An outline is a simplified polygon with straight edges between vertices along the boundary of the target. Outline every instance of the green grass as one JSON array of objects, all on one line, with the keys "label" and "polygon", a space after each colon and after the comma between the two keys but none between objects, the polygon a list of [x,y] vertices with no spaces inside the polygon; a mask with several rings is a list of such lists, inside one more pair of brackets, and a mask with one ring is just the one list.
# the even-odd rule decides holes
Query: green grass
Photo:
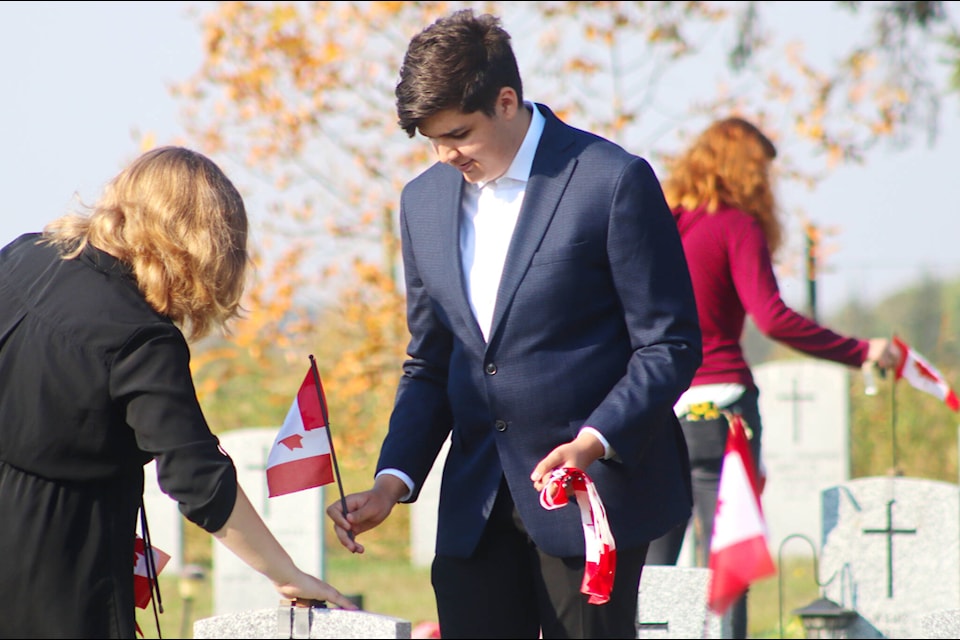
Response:
[{"label": "green grass", "polygon": [[820,595],[813,571],[812,559],[788,558],[775,576],[755,583],[750,589],[748,599],[748,636],[752,638],[805,638],[804,632],[799,619],[792,612],[809,604]]},{"label": "green grass", "polygon": [[[145,609],[136,609],[136,618],[144,638],[192,638],[192,625],[195,620],[210,616],[212,611],[212,591],[209,579],[195,584],[196,588],[190,589],[191,583],[184,582],[175,576],[166,576],[161,572],[160,585],[163,612],[155,619],[152,603]],[[160,633],[158,633],[158,621]]]},{"label": "green grass", "polygon": [[[326,579],[344,594],[362,596],[364,610],[409,620],[415,625],[419,622],[437,620],[428,568],[415,567],[405,558],[370,557],[332,550],[327,554]],[[797,559],[786,562],[780,574],[754,584],[749,594],[749,637],[754,638],[803,638],[804,634],[798,618],[791,612],[810,603],[819,595],[812,569],[812,561]],[[181,594],[180,583],[176,577],[160,575],[164,612],[160,617],[162,638],[191,638],[193,621],[212,615],[212,594],[209,580],[201,584],[192,598],[184,599]],[[137,611],[137,618],[145,638],[159,638],[152,608]],[[781,617],[784,632],[781,636]]]},{"label": "green grass", "polygon": [[435,621],[437,617],[429,567],[415,567],[406,559],[395,559],[391,560],[367,558],[362,555],[339,558],[328,555],[326,579],[345,595],[362,595],[364,610],[409,620],[414,624],[425,621]]}]

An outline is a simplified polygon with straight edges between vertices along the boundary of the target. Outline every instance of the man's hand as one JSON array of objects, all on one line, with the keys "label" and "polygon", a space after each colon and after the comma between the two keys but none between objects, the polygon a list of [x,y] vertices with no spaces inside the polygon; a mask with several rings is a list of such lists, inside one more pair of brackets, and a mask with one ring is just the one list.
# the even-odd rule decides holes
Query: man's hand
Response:
[{"label": "man's hand", "polygon": [[365,548],[354,539],[358,534],[376,527],[389,515],[401,496],[406,494],[407,488],[398,477],[383,474],[376,480],[373,488],[367,491],[351,494],[345,497],[346,509],[345,514],[343,502],[338,501],[329,505],[325,511],[334,523],[334,530],[341,544],[353,553],[363,553]]},{"label": "man's hand", "polygon": [[604,446],[596,437],[588,432],[581,432],[573,441],[566,443],[555,448],[537,464],[530,476],[535,489],[540,492],[547,483],[549,472],[557,468],[572,467],[585,471],[589,465],[604,455]]}]

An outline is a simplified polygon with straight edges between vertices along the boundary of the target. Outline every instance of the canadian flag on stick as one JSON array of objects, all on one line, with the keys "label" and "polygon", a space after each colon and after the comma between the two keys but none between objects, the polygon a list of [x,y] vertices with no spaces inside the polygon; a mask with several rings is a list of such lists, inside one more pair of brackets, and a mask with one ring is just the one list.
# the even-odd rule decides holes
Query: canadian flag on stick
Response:
[{"label": "canadian flag on stick", "polygon": [[896,367],[895,380],[906,379],[912,386],[935,396],[942,400],[949,408],[956,412],[960,410],[960,403],[957,396],[937,369],[895,335],[893,341],[900,351],[900,359]]},{"label": "canadian flag on stick", "polygon": [[745,592],[751,583],[777,573],[768,547],[767,530],[761,507],[758,482],[742,419],[739,415],[727,414],[730,424],[719,484],[718,500],[710,546],[709,566],[711,577],[708,604],[711,610],[721,615]]},{"label": "canadian flag on stick", "polygon": [[270,498],[328,484],[334,482],[334,473],[325,397],[318,376],[312,367],[307,373],[291,406],[267,459],[266,477]]},{"label": "canadian flag on stick", "polygon": [[[134,591],[135,603],[138,608],[145,609],[149,604],[152,598],[152,584],[151,573],[148,569],[144,539],[138,535],[135,539],[134,560]],[[153,575],[157,577],[170,559],[170,555],[151,545],[154,567]]]}]

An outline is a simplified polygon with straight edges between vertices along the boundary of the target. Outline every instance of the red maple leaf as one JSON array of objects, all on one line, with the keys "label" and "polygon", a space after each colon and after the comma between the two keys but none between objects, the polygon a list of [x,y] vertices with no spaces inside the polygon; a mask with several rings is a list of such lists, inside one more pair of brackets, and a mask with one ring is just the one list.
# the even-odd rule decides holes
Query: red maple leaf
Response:
[{"label": "red maple leaf", "polygon": [[939,382],[940,378],[936,375],[923,363],[919,361],[915,361],[914,364],[916,371],[923,377],[934,382]]},{"label": "red maple leaf", "polygon": [[302,448],[302,442],[303,436],[299,434],[294,434],[289,436],[288,436],[279,441],[291,451],[298,448]]},{"label": "red maple leaf", "polygon": [[145,547],[144,542],[142,538],[137,535],[135,539],[134,558],[134,567],[145,558]]}]

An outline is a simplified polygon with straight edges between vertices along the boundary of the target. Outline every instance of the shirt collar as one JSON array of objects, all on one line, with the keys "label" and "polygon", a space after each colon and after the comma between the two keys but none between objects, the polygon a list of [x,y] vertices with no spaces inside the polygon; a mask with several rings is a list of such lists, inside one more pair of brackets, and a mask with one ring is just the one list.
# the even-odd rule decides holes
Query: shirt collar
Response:
[{"label": "shirt collar", "polygon": [[[531,121],[523,141],[507,171],[493,183],[505,178],[521,182],[527,182],[530,176],[532,165],[545,123],[545,119],[534,103],[524,100],[524,106],[530,109],[532,113]],[[486,182],[476,185],[481,188],[487,186],[491,182]]]}]

